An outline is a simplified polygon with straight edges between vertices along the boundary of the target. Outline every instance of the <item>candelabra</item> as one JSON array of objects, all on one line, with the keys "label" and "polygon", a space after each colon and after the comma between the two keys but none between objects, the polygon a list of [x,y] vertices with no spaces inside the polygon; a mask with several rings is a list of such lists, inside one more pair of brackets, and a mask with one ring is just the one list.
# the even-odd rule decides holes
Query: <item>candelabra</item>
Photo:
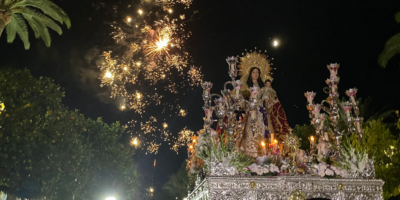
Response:
[{"label": "candelabra", "polygon": [[[248,121],[252,124],[253,135],[255,131],[255,124],[257,121],[257,113],[260,103],[256,96],[261,89],[257,87],[250,87],[251,96],[249,100],[245,100],[240,91],[244,83],[239,80],[234,80],[237,76],[237,64],[238,62],[237,57],[228,57],[226,60],[229,66],[228,73],[232,80],[225,82],[224,87],[220,94],[211,94],[210,91],[213,85],[211,82],[202,82],[204,106],[203,108],[206,116],[204,119],[204,128],[207,134],[211,133],[211,127],[214,122],[218,122],[221,129],[224,129],[228,136],[228,147],[232,148],[236,140],[240,139],[243,126],[243,113],[249,113]],[[232,92],[227,88],[228,84],[233,86],[233,90]],[[214,112],[218,120],[214,120],[212,117]],[[214,102],[215,106],[212,106],[212,98],[215,97]]]},{"label": "candelabra", "polygon": [[[316,135],[322,137],[322,141],[330,141],[329,138],[328,131],[332,133],[338,148],[340,148],[340,138],[345,135],[349,135],[351,133],[357,133],[359,137],[360,142],[362,142],[362,128],[363,118],[359,117],[359,112],[358,103],[356,99],[357,88],[348,89],[345,93],[350,99],[350,101],[342,102],[339,101],[338,85],[340,78],[338,75],[339,64],[336,63],[326,66],[330,72],[330,78],[325,81],[329,87],[329,97],[320,104],[315,104],[313,100],[316,95],[316,92],[307,92],[305,93],[308,103],[307,109],[310,111],[310,118],[316,130]],[[326,114],[320,113],[321,109],[328,114],[330,120],[326,120]],[[329,121],[331,123],[325,123],[325,121]],[[344,121],[341,124],[339,120]],[[324,106],[325,102],[328,106]]]}]

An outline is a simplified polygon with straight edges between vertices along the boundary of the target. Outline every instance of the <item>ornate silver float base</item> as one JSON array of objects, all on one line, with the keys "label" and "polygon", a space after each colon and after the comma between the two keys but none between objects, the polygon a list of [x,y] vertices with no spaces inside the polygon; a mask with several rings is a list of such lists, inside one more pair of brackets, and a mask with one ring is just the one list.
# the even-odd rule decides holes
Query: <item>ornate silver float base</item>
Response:
[{"label": "ornate silver float base", "polygon": [[307,199],[318,198],[323,198],[333,200],[383,200],[382,191],[383,181],[378,179],[331,179],[305,175],[303,176],[290,176],[268,177],[246,176],[207,176],[201,183],[197,185],[193,192],[188,195],[188,200],[288,200],[290,195],[294,192],[299,191],[306,196]]}]

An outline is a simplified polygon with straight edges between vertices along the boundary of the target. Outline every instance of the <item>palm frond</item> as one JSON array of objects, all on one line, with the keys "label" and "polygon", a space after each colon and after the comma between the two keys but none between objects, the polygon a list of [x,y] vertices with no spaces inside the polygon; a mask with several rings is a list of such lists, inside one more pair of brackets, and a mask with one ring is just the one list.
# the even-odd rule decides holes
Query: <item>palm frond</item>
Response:
[{"label": "palm frond", "polygon": [[43,30],[39,21],[35,18],[25,16],[25,14],[22,14],[34,32],[36,38],[39,39],[43,33],[42,32]]},{"label": "palm frond", "polygon": [[70,28],[71,26],[70,20],[68,16],[61,8],[51,1],[49,0],[25,0],[17,2],[10,7],[11,10],[16,10],[20,9],[24,7],[32,7],[40,10],[45,14],[62,24],[66,24],[67,28]]},{"label": "palm frond", "polygon": [[397,12],[395,15],[395,19],[397,23],[400,23],[400,12]]},{"label": "palm frond", "polygon": [[58,33],[60,35],[62,34],[62,30],[59,25],[45,15],[44,15],[40,12],[39,11],[28,8],[22,8],[20,12],[29,23],[28,19],[35,19],[41,23],[44,27],[48,27],[52,29]]},{"label": "palm frond", "polygon": [[373,115],[368,119],[368,121],[372,120],[376,120],[385,119],[390,116],[396,111],[394,110],[389,110],[387,111],[382,113],[380,112]]},{"label": "palm frond", "polygon": [[12,4],[16,2],[16,0],[4,0],[4,5],[6,6],[10,6],[8,5]]},{"label": "palm frond", "polygon": [[386,43],[382,52],[379,56],[378,58],[378,62],[381,67],[385,68],[389,60],[395,55],[400,53],[400,33],[398,33],[390,38]]},{"label": "palm frond", "polygon": [[46,46],[49,47],[50,47],[51,43],[51,39],[50,34],[47,28],[43,26],[42,27],[42,32],[41,37],[45,43]]},{"label": "palm frond", "polygon": [[49,47],[51,44],[51,40],[47,27],[43,26],[43,25],[38,19],[34,18],[26,18],[31,27],[34,31],[36,39],[37,38],[42,38],[42,39],[47,47]]},{"label": "palm frond", "polygon": [[28,34],[28,31],[26,23],[23,18],[20,14],[13,14],[10,22],[6,27],[7,37],[7,41],[8,43],[12,43],[15,39],[17,33],[23,42],[25,49],[29,49],[30,46]]}]

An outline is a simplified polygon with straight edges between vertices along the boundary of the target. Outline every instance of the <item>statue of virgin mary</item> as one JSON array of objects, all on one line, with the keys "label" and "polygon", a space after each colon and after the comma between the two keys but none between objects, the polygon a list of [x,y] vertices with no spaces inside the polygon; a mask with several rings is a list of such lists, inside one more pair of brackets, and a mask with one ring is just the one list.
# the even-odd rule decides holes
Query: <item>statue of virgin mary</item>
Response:
[{"label": "statue of virgin mary", "polygon": [[238,143],[239,149],[244,152],[244,153],[253,157],[261,156],[263,155],[263,151],[261,146],[261,142],[265,140],[268,136],[269,131],[268,126],[268,119],[267,114],[262,102],[263,102],[264,81],[270,76],[270,72],[272,68],[270,67],[269,60],[267,60],[265,55],[255,52],[249,52],[244,56],[240,58],[240,63],[239,65],[241,80],[244,84],[243,88],[241,90],[242,95],[248,100],[251,94],[249,89],[257,90],[256,95],[252,95],[252,97],[257,99],[259,103],[259,108],[256,113],[256,122],[249,120],[250,113],[245,113],[244,118],[245,125],[242,136]]}]

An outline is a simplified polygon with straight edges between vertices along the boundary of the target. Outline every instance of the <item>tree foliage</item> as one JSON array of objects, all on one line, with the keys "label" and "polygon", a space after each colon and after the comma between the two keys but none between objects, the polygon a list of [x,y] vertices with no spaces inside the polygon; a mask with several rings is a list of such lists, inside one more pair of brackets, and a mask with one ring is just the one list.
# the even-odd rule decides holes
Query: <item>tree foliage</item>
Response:
[{"label": "tree foliage", "polygon": [[28,33],[28,24],[34,32],[36,38],[42,38],[46,46],[50,47],[51,41],[50,35],[48,28],[52,29],[60,35],[62,34],[62,29],[55,21],[59,22],[61,24],[66,24],[67,28],[70,28],[71,24],[68,15],[63,10],[50,0],[0,0],[0,37],[5,27],[6,29],[8,43],[12,43],[14,41],[17,34],[23,42],[25,49],[29,49],[30,46]]},{"label": "tree foliage", "polygon": [[[384,49],[381,53],[378,58],[378,63],[381,67],[385,68],[389,60],[395,55],[400,53],[400,33],[398,33],[390,38],[385,44]],[[395,19],[397,23],[400,23],[400,12],[397,12],[395,15]]]},{"label": "tree foliage", "polygon": [[[163,189],[166,193],[171,199],[176,199],[174,198],[178,197],[178,199],[182,199],[186,197],[188,193],[188,189],[189,181],[188,173],[186,169],[186,162],[183,162],[180,169],[179,169],[177,173],[173,174],[165,184],[163,187]],[[167,199],[164,195],[162,199]]]},{"label": "tree foliage", "polygon": [[301,140],[301,144],[300,149],[306,150],[310,148],[310,144],[309,137],[313,135],[314,136],[316,136],[316,132],[314,126],[305,124],[301,125],[296,125],[295,127],[292,131],[292,133],[299,137]]},{"label": "tree foliage", "polygon": [[41,77],[37,79],[31,76],[28,70],[19,71],[9,70],[2,70],[0,74],[0,99],[7,105],[6,110],[0,114],[0,151],[0,190],[24,198],[35,198],[46,197],[52,199],[98,199],[103,198],[104,192],[116,192],[123,197],[130,197],[133,193],[132,189],[136,179],[136,172],[132,160],[133,150],[125,147],[118,142],[123,131],[119,123],[109,125],[104,123],[99,119],[95,120],[87,119],[77,111],[70,111],[60,102],[65,93],[51,79]]},{"label": "tree foliage", "polygon": [[398,151],[400,147],[398,140],[398,133],[395,134],[391,132],[387,125],[380,120],[372,120],[367,123],[364,129],[363,140],[363,144],[367,149],[368,154],[374,158],[374,162],[376,173],[376,177],[386,182],[383,187],[384,197],[386,199],[392,196],[397,196],[400,192],[400,154]]}]

